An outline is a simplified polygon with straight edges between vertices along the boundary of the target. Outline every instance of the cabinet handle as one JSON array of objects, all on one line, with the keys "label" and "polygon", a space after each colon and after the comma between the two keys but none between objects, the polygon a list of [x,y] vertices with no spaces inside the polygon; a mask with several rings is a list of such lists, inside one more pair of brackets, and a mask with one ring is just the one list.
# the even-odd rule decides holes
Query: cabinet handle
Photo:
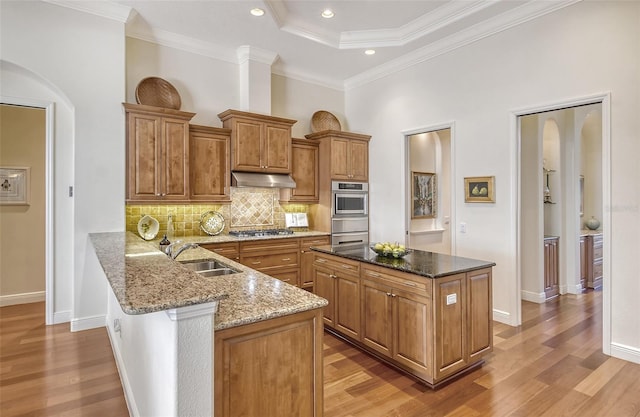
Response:
[{"label": "cabinet handle", "polygon": [[392,294],[388,292],[385,294],[388,296],[392,296]]},{"label": "cabinet handle", "polygon": [[332,274],[329,274],[329,277],[335,279],[337,278],[337,276]]},{"label": "cabinet handle", "polygon": [[316,259],[316,262],[321,263],[326,263],[326,260],[324,259],[318,258],[320,259]]},{"label": "cabinet handle", "polygon": [[417,284],[413,282],[405,281],[404,284],[410,286],[416,287],[417,285]]},{"label": "cabinet handle", "polygon": [[261,264],[261,261],[256,261],[252,262],[252,265],[257,265]]},{"label": "cabinet handle", "polygon": [[392,293],[391,296],[392,297],[397,297],[397,295]]},{"label": "cabinet handle", "polygon": [[367,274],[374,277],[380,277],[380,274],[376,273],[377,272],[367,271]]},{"label": "cabinet handle", "polygon": [[285,261],[289,261],[292,259],[288,258],[283,258],[280,260]]},{"label": "cabinet handle", "polygon": [[301,253],[307,253],[303,250],[301,250]]},{"label": "cabinet handle", "polygon": [[352,266],[343,264],[340,266],[344,269],[352,269]]}]

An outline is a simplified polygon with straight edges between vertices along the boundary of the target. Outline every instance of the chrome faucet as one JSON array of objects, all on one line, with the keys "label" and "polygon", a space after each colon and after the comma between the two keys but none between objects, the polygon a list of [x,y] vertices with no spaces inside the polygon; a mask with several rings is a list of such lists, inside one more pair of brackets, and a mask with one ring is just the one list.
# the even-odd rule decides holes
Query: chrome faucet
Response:
[{"label": "chrome faucet", "polygon": [[182,252],[188,249],[193,249],[199,246],[197,243],[188,243],[184,244],[176,249],[174,247],[183,242],[177,241],[167,246],[164,250],[166,255],[172,259],[176,259]]}]

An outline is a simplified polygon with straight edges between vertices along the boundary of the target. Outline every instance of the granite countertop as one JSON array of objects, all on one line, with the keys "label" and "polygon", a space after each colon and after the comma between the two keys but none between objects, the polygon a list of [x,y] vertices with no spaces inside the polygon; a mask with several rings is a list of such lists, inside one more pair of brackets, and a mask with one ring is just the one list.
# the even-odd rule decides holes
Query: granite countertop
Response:
[{"label": "granite countertop", "polygon": [[310,248],[316,251],[334,255],[353,260],[384,267],[404,272],[415,274],[429,278],[437,278],[484,268],[495,266],[494,262],[485,261],[424,251],[418,250],[414,250],[403,258],[399,259],[379,256],[366,245],[358,245],[338,246],[325,245]]},{"label": "granite countertop", "polygon": [[[328,304],[325,299],[259,272],[213,252],[200,248],[186,250],[174,261],[161,252],[155,242],[147,242],[130,232],[115,232],[111,233],[93,233],[89,235],[97,256],[118,301],[126,314],[142,314],[216,301],[220,303],[214,319],[214,329],[219,330],[322,307]],[[216,259],[241,273],[211,277],[204,277],[186,268],[179,261]]]}]

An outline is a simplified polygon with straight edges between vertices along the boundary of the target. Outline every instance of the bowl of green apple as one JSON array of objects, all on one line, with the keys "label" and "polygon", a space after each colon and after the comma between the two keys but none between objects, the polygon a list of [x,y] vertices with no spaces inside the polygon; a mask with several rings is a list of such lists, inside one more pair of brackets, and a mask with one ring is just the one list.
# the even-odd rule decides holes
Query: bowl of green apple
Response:
[{"label": "bowl of green apple", "polygon": [[392,258],[402,258],[412,251],[401,244],[388,242],[379,242],[370,246],[370,249],[374,251],[377,255]]}]

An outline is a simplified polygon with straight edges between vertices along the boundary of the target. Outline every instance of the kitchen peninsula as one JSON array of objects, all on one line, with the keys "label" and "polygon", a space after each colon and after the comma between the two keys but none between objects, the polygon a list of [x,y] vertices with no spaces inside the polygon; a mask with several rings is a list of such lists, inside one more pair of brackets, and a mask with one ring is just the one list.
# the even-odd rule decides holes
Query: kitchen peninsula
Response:
[{"label": "kitchen peninsula", "polygon": [[433,388],[437,388],[482,365],[484,355],[492,351],[492,268],[496,263],[429,252],[414,250],[402,259],[379,256],[365,245],[327,246],[311,247],[315,252],[314,268],[314,292],[330,302],[324,309],[325,329]]},{"label": "kitchen peninsula", "polygon": [[[317,416],[322,414],[322,332],[321,308],[327,304],[326,300],[201,247],[185,250],[174,261],[159,250],[156,242],[147,242],[128,232],[90,234],[90,240],[111,288],[108,301],[107,327],[130,409],[132,415],[200,416],[205,415],[257,415],[263,411],[271,415],[294,415]],[[194,272],[180,263],[203,259],[215,261],[236,273],[208,277]],[[238,241],[231,237],[220,237],[213,240]],[[244,395],[247,389],[252,391],[251,399]],[[297,390],[296,398],[291,398],[292,389]]]}]

